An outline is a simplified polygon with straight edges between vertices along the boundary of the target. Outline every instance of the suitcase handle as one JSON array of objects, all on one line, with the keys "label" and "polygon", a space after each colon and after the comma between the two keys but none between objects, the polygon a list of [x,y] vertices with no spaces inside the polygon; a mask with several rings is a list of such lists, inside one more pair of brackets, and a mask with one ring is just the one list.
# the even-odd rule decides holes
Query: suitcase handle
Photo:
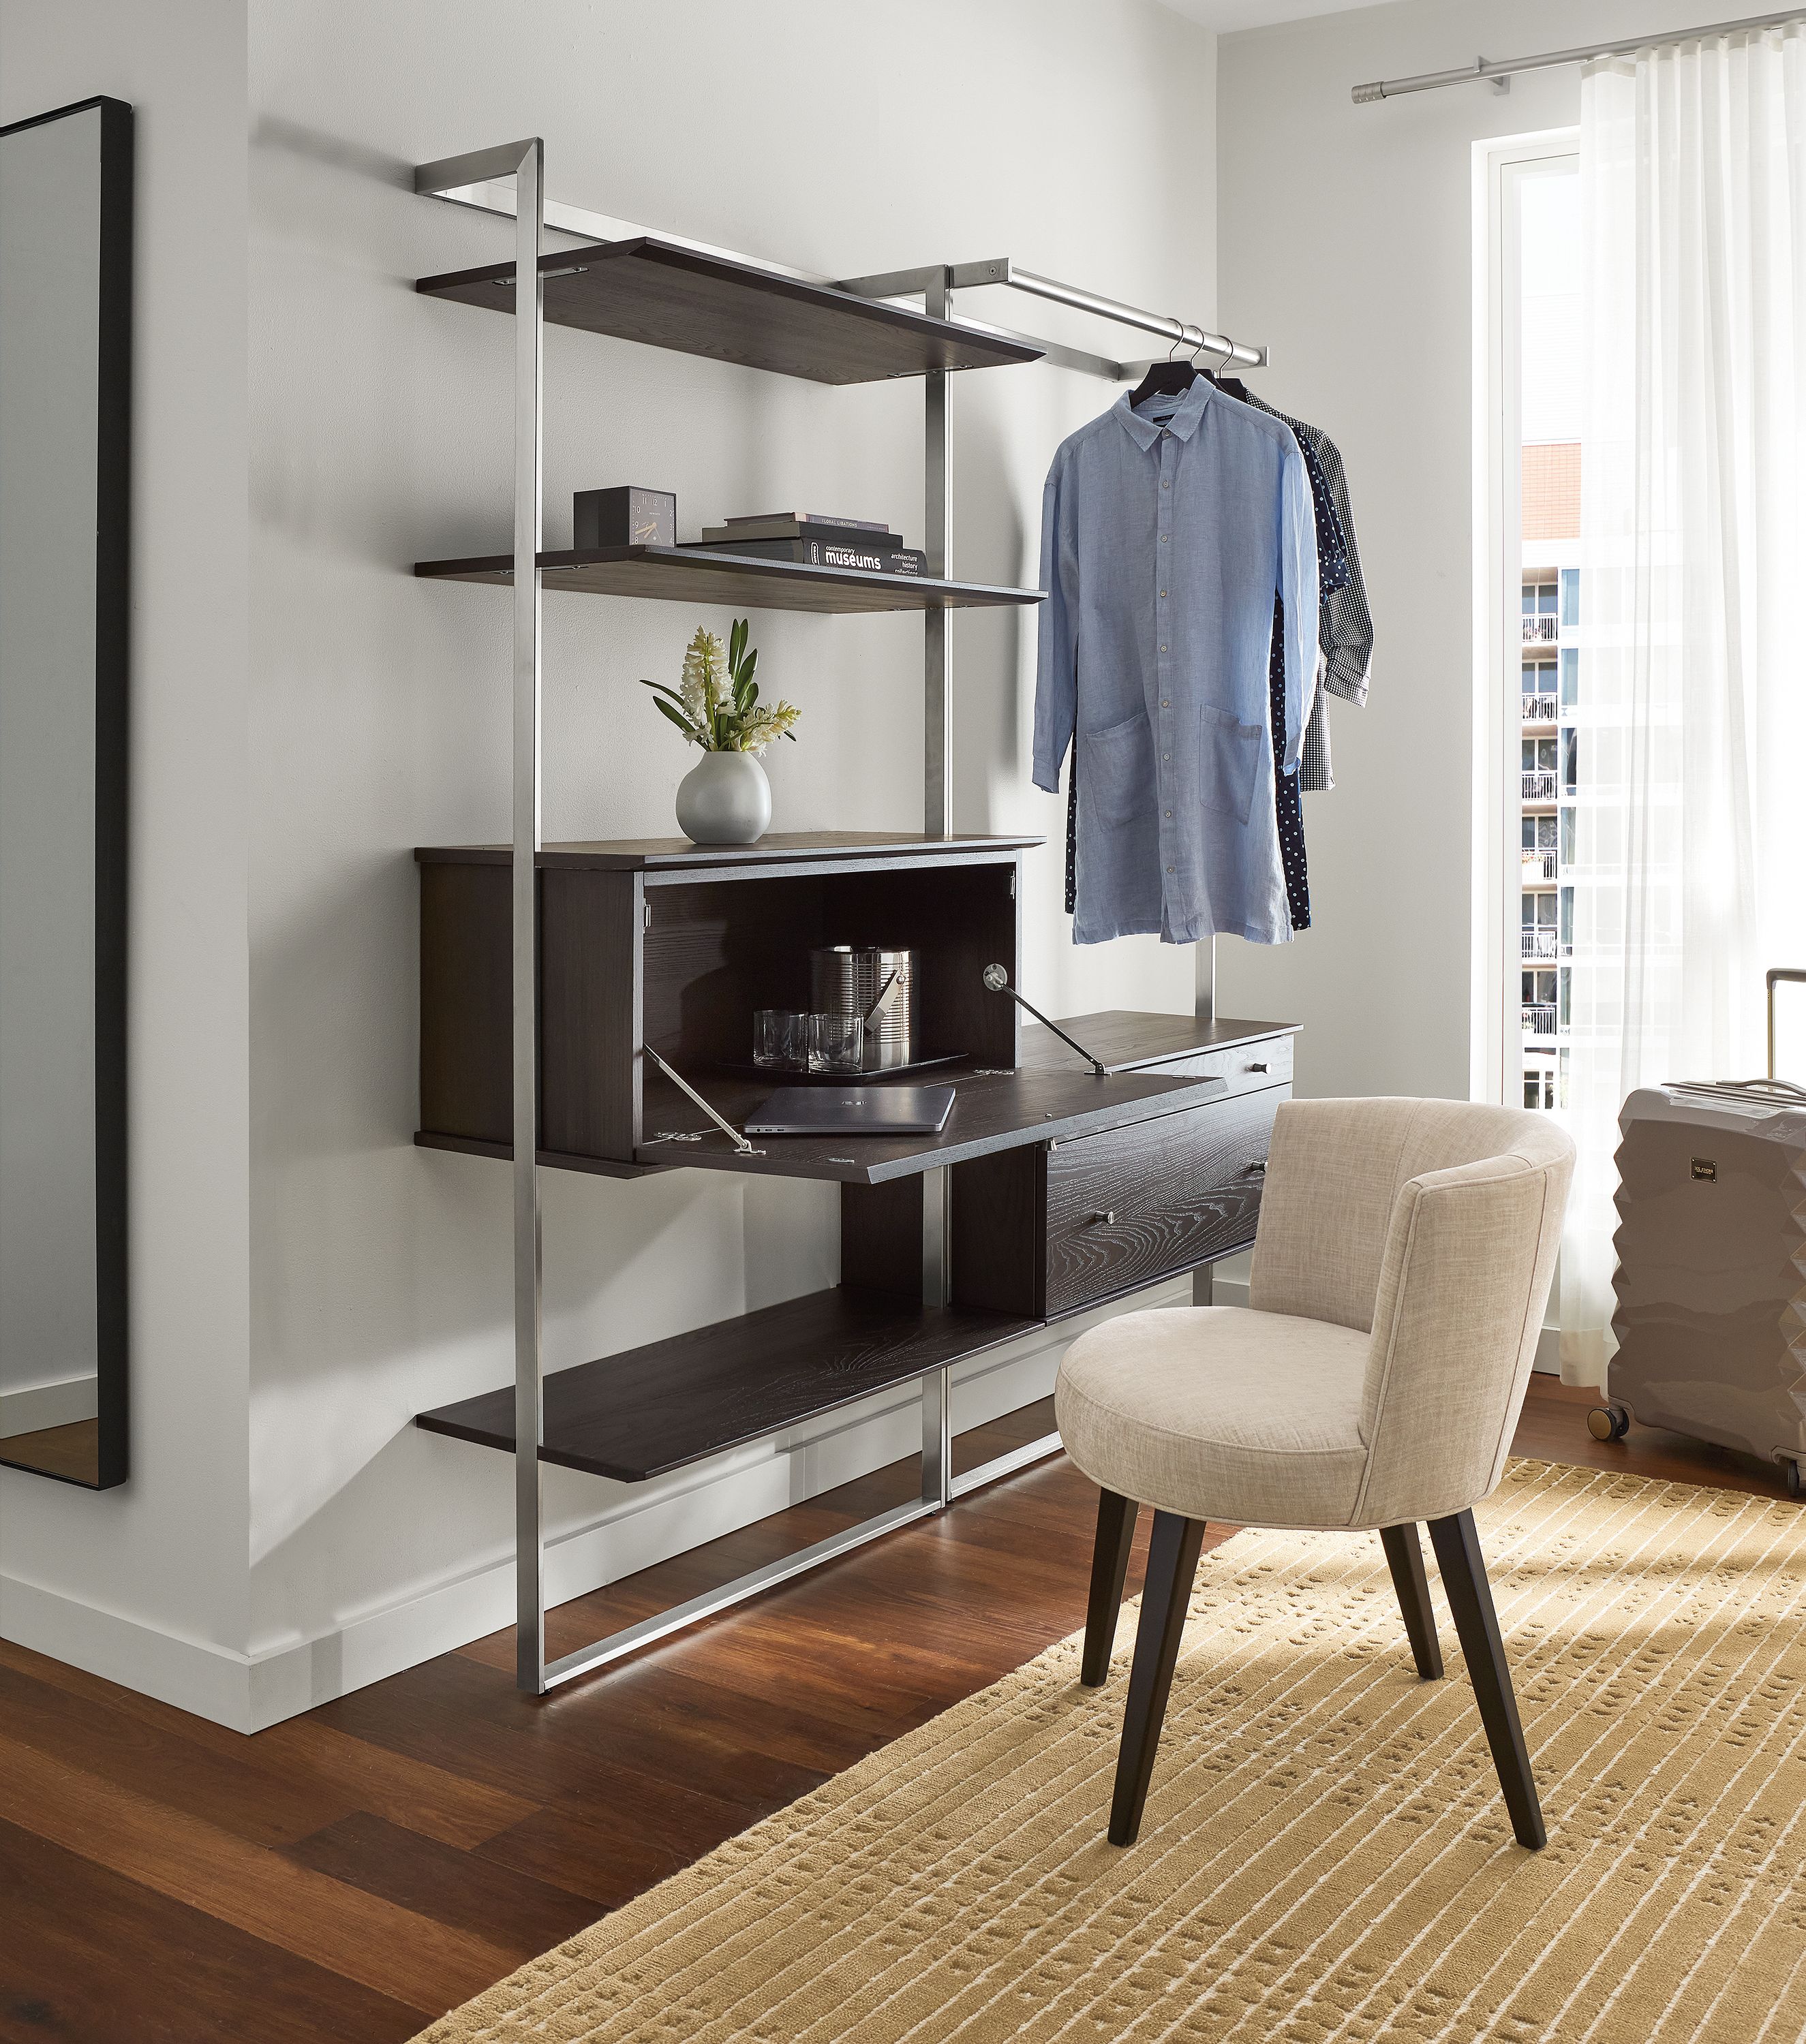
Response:
[{"label": "suitcase handle", "polygon": [[1766,974],[1768,1077],[1772,1081],[1777,1078],[1776,1062],[1777,1047],[1776,1029],[1776,987],[1780,982],[1806,982],[1806,968],[1769,968]]}]

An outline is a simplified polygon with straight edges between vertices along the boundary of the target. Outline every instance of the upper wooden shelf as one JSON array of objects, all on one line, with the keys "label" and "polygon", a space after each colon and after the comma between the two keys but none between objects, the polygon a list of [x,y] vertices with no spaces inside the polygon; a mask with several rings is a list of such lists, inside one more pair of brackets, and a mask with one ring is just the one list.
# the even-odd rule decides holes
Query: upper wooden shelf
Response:
[{"label": "upper wooden shelf", "polygon": [[[645,236],[549,253],[541,257],[544,319],[549,322],[830,384],[856,383],[1038,360],[1042,350],[888,303],[874,301]],[[420,279],[418,292],[512,313],[516,269],[509,263]]]},{"label": "upper wooden shelf", "polygon": [[[1038,847],[1046,841],[1040,836],[969,834],[933,836],[922,833],[811,831],[768,833],[750,845],[699,844],[684,838],[558,843],[542,845],[536,857],[539,868],[690,873],[720,867],[780,869],[816,861],[907,865],[949,856],[1003,853]],[[500,864],[511,861],[511,848],[502,843],[479,846],[417,847],[414,856],[420,863]]]},{"label": "upper wooden shelf", "polygon": [[[630,546],[593,550],[541,552],[537,558],[545,589],[705,604],[839,614],[1034,604],[1043,601],[1045,592],[913,575],[838,569],[680,547]],[[510,554],[417,563],[416,576],[507,586],[513,582],[513,555]]]}]

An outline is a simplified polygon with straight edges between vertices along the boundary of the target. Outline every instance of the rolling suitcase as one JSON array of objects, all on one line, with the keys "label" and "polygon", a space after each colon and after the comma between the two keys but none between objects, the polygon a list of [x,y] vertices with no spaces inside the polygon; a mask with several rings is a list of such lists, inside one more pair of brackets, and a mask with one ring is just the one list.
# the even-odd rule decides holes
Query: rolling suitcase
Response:
[{"label": "rolling suitcase", "polygon": [[1800,1497],[1806,1479],[1806,1089],[1775,1078],[1774,988],[1779,980],[1806,981],[1806,971],[1777,969],[1768,973],[1769,1078],[1726,1082],[1671,1082],[1632,1092],[1619,1114],[1616,1304],[1612,1327],[1620,1346],[1608,1366],[1607,1404],[1588,1413],[1589,1430],[1600,1440],[1622,1438],[1633,1418],[1783,1464],[1790,1495]]}]

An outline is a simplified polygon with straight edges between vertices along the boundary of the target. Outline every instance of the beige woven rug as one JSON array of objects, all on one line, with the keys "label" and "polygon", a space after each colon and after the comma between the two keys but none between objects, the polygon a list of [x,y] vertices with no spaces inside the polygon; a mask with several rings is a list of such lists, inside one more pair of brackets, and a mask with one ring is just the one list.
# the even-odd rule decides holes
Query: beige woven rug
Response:
[{"label": "beige woven rug", "polygon": [[1103,1841],[1134,1614],[1119,1634],[1117,1669],[1102,1692],[1077,1688],[1077,1635],[722,1847],[423,2033],[433,2042],[760,2040],[760,2044],[992,2044],[992,2040],[1227,2040],[1304,2044],[1379,2038],[1792,2044],[1806,2033],[1806,1517],[1794,1504],[1520,1460],[1478,1516],[1551,1835],[1540,1855],[1514,1845],[1439,1586],[1447,1680],[1416,1680],[1377,1536],[1243,1533],[1203,1562],[1140,1843],[1124,1853]]}]

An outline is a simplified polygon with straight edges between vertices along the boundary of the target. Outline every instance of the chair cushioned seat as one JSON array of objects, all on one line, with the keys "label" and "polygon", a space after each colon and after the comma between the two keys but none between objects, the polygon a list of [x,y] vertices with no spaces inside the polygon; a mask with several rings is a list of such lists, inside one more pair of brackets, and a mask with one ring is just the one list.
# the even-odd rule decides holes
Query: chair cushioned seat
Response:
[{"label": "chair cushioned seat", "polygon": [[1106,1490],[1186,1517],[1288,1527],[1347,1527],[1353,1520],[1368,1454],[1360,1428],[1370,1339],[1367,1332],[1312,1319],[1246,1309],[1210,1308],[1133,1312],[1110,1320],[1076,1339],[1062,1359],[1055,1393],[1058,1423],[1066,1450],[1083,1472]]}]

